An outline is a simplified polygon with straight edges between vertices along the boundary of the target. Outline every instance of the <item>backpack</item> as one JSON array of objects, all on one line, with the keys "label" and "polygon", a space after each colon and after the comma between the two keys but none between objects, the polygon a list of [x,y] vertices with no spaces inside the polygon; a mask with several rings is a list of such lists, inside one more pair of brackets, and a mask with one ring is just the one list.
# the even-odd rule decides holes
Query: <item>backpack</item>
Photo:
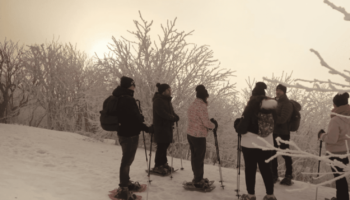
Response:
[{"label": "backpack", "polygon": [[259,126],[258,134],[259,136],[264,138],[273,133],[274,127],[274,121],[273,116],[270,112],[270,114],[266,114],[258,112],[258,128]]},{"label": "backpack", "polygon": [[299,111],[301,110],[301,106],[298,102],[294,100],[290,100],[290,101],[292,104],[293,108],[292,115],[290,121],[290,131],[295,132],[293,131],[297,131],[300,125],[301,116]]},{"label": "backpack", "polygon": [[109,96],[103,103],[103,109],[104,110],[100,111],[100,123],[102,128],[107,131],[119,131],[119,126],[120,126],[118,118],[118,109],[117,111],[118,104],[118,100],[121,99],[114,96]]}]

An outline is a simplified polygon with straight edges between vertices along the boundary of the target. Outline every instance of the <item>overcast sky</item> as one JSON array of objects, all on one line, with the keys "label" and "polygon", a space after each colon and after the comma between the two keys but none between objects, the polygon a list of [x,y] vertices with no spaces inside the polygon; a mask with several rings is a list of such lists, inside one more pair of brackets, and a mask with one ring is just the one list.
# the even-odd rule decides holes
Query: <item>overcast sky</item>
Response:
[{"label": "overcast sky", "polygon": [[[135,30],[133,20],[139,20],[138,11],[141,11],[144,18],[149,21],[153,20],[152,34],[161,34],[160,24],[166,24],[167,20],[177,19],[176,27],[180,31],[188,32],[194,30],[193,35],[187,39],[199,45],[209,45],[214,52],[214,56],[221,62],[221,67],[236,70],[236,77],[231,80],[237,83],[238,89],[246,86],[245,81],[248,77],[261,81],[263,76],[270,77],[274,74],[279,75],[284,71],[288,73],[293,72],[293,78],[314,79],[324,79],[333,78],[326,69],[321,67],[318,58],[310,52],[310,48],[317,50],[331,66],[341,70],[349,68],[350,60],[350,22],[344,21],[342,14],[326,5],[322,0],[232,0],[228,1],[190,0],[131,0],[125,1],[115,0],[0,0],[0,42],[6,38],[24,44],[44,43],[59,37],[59,41],[63,43],[69,42],[76,44],[78,48],[92,55],[95,50],[100,55],[109,50],[106,46],[108,42],[112,42],[111,37],[129,36],[128,30]],[[350,0],[331,0],[334,4],[345,7],[350,12]]]}]

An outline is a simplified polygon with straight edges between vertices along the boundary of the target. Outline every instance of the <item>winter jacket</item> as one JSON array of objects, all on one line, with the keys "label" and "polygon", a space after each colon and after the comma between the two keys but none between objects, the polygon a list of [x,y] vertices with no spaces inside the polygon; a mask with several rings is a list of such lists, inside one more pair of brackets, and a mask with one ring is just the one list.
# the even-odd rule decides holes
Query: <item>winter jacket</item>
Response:
[{"label": "winter jacket", "polygon": [[[346,145],[346,140],[348,144],[349,149],[350,147],[350,138],[346,137],[346,135],[350,136],[350,119],[345,117],[332,115],[330,122],[328,126],[328,129],[326,134],[321,135],[320,139],[326,143],[326,148],[329,152],[337,154],[346,154],[347,150]],[[333,112],[340,114],[344,116],[350,116],[350,109],[349,105],[343,105],[333,109]]]},{"label": "winter jacket", "polygon": [[210,122],[208,115],[207,105],[202,99],[196,98],[190,106],[187,113],[188,117],[188,121],[187,134],[192,136],[195,137],[207,137],[208,133],[208,129],[214,129],[215,125],[214,124]]},{"label": "winter jacket", "polygon": [[120,125],[120,131],[118,131],[118,136],[131,137],[137,135],[139,135],[141,130],[145,130],[145,126],[143,123],[143,119],[141,115],[136,102],[134,98],[133,99],[134,92],[135,91],[131,90],[118,86],[113,92],[113,96],[118,97],[119,97],[117,109],[118,111],[118,118]]},{"label": "winter jacket", "polygon": [[274,135],[289,135],[290,133],[290,121],[293,111],[293,106],[286,95],[284,95],[277,100],[278,104],[277,106],[275,118]]},{"label": "winter jacket", "polygon": [[258,148],[252,143],[254,143],[260,146],[266,146],[266,144],[257,137],[260,136],[273,146],[273,139],[272,135],[274,126],[274,116],[276,113],[277,101],[273,99],[269,99],[265,96],[252,96],[245,109],[243,115],[241,119],[235,128],[237,133],[241,134],[242,138],[241,139],[241,145],[247,148]]},{"label": "winter jacket", "polygon": [[174,110],[171,102],[172,98],[172,97],[160,94],[158,92],[154,94],[153,101],[153,116],[154,134],[154,138],[156,143],[171,143],[173,140],[173,126],[176,119]]}]

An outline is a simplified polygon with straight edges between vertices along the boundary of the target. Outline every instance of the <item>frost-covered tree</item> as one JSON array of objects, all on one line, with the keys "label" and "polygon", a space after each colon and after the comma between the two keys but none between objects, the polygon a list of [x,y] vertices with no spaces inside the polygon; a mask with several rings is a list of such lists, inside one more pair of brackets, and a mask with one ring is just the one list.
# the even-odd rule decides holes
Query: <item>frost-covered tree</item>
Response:
[{"label": "frost-covered tree", "polygon": [[28,95],[24,89],[22,81],[24,77],[24,72],[23,59],[25,55],[24,48],[23,46],[20,46],[16,43],[9,41],[5,39],[5,41],[0,43],[0,122],[7,123],[8,119],[19,114],[19,108],[25,106],[28,102]]},{"label": "frost-covered tree", "polygon": [[[222,124],[228,123],[228,119],[232,119],[233,108],[235,104],[235,84],[229,83],[228,79],[234,76],[234,71],[222,69],[219,62],[214,58],[212,50],[206,45],[198,45],[186,42],[187,38],[194,32],[179,32],[175,27],[176,20],[167,22],[166,26],[161,25],[162,35],[158,35],[158,41],[152,40],[150,32],[153,21],[149,22],[144,19],[140,14],[140,21],[135,20],[136,31],[128,31],[133,36],[133,40],[122,37],[120,39],[112,38],[113,42],[109,47],[111,54],[104,58],[100,58],[97,65],[107,71],[109,75],[107,78],[114,87],[116,87],[120,77],[124,75],[131,77],[135,80],[136,85],[135,98],[140,100],[142,108],[147,124],[152,124],[152,98],[156,90],[156,83],[166,83],[170,85],[172,89],[173,97],[172,101],[175,111],[180,117],[179,127],[180,139],[180,143],[186,144],[185,131],[187,127],[187,109],[190,104],[195,98],[195,89],[197,85],[202,84],[207,88],[210,95],[209,102],[209,113],[218,119],[220,126],[225,126]],[[225,130],[221,127],[218,131]],[[177,142],[177,137],[175,133],[175,139]],[[230,124],[232,128],[232,120]]]}]

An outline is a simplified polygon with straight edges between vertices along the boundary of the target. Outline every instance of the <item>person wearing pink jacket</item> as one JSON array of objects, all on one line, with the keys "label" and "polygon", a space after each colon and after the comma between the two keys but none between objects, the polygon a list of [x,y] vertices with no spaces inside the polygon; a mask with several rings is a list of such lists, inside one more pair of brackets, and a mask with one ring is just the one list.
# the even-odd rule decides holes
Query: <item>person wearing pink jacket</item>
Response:
[{"label": "person wearing pink jacket", "polygon": [[208,105],[207,99],[209,96],[208,92],[203,85],[198,85],[196,88],[196,98],[190,106],[187,113],[188,117],[187,138],[190,146],[191,154],[191,160],[192,170],[194,175],[194,179],[192,181],[195,187],[200,188],[204,188],[208,187],[208,179],[203,179],[204,171],[204,161],[206,150],[206,138],[208,134],[208,130],[211,130],[215,128],[214,124],[209,120],[207,107]]},{"label": "person wearing pink jacket", "polygon": [[[339,93],[334,96],[333,100],[333,104],[334,108],[331,113],[336,113],[337,115],[332,114],[331,119],[329,123],[327,133],[323,130],[320,130],[318,134],[319,139],[326,143],[326,150],[333,154],[342,155],[349,153],[347,147],[347,145],[350,149],[350,107],[348,103],[349,94],[347,93]],[[331,200],[349,200],[349,195],[348,184],[345,177],[336,181],[336,197],[331,198]],[[341,162],[346,165],[349,163],[348,157],[342,158],[335,156],[329,158],[332,160],[337,160]],[[345,170],[339,167],[335,167],[340,174],[336,173],[335,169],[331,168],[332,171],[335,178],[341,175],[341,174]]]}]

